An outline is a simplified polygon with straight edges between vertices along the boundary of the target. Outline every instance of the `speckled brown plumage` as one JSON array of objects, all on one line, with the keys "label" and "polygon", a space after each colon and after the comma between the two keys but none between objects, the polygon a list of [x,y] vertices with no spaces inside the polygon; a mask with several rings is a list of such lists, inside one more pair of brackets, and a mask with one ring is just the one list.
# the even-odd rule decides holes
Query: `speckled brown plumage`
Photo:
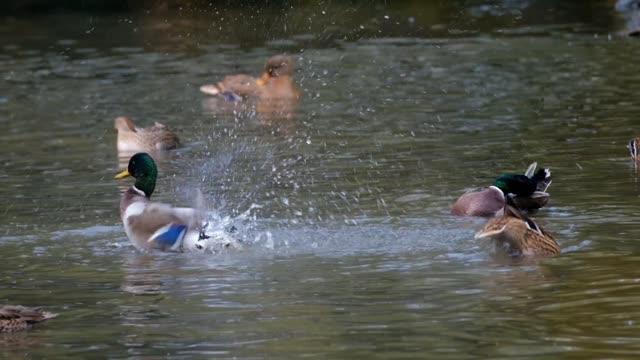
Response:
[{"label": "speckled brown plumage", "polygon": [[498,246],[509,254],[516,257],[521,256],[527,257],[532,256],[545,256],[559,254],[560,249],[553,236],[544,230],[543,228],[508,204],[505,208],[504,215],[490,219],[485,225],[475,236],[476,239],[489,238],[494,240]]},{"label": "speckled brown plumage", "polygon": [[117,146],[119,152],[133,152],[146,151],[151,152],[155,150],[169,150],[174,149],[179,146],[179,141],[177,136],[173,131],[163,124],[157,122],[152,126],[145,128],[136,127],[132,120],[123,116],[115,118],[114,127],[118,131]]},{"label": "speckled brown plumage", "polygon": [[21,306],[3,305],[5,306],[0,306],[0,333],[20,331],[28,329],[35,324],[57,316],[56,314],[43,311],[37,308],[32,308]]}]

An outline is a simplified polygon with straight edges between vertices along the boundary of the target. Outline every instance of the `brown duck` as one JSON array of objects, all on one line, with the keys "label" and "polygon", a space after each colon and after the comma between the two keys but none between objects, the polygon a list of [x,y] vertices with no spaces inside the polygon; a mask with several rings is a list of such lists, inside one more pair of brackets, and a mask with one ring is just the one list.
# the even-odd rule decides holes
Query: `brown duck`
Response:
[{"label": "brown duck", "polygon": [[290,56],[282,55],[277,55],[268,59],[265,65],[265,69],[263,75],[259,78],[247,75],[231,75],[227,76],[221,81],[216,84],[201,85],[200,89],[204,94],[221,96],[230,101],[235,101],[250,97],[258,97],[262,99],[274,98],[281,99],[298,99],[300,95],[299,91],[295,86],[293,81],[294,65],[294,61]]},{"label": "brown duck", "polygon": [[43,311],[37,308],[33,308],[21,306],[5,305],[0,307],[0,333],[13,332],[25,330],[31,328],[34,324],[39,323],[54,317],[58,315]]},{"label": "brown duck", "polygon": [[174,149],[180,144],[177,136],[173,131],[163,124],[157,122],[152,126],[145,128],[136,127],[132,120],[123,116],[115,118],[114,125],[115,129],[118,131],[117,146],[119,152],[133,153],[141,151],[168,150]]},{"label": "brown duck", "polygon": [[491,218],[479,232],[475,234],[475,239],[479,239],[488,238],[493,240],[499,249],[503,250],[508,254],[514,257],[521,257],[544,256],[555,255],[560,253],[560,248],[552,235],[547,232],[539,225],[508,203],[504,210],[504,215],[497,217]]}]

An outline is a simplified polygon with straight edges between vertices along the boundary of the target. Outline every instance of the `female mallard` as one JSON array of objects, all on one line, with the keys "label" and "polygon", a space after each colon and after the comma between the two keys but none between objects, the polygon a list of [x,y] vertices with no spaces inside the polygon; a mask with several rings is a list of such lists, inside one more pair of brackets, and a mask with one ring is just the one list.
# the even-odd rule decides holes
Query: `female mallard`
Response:
[{"label": "female mallard", "polygon": [[509,196],[517,207],[521,209],[531,210],[540,208],[546,204],[549,199],[549,195],[546,191],[551,182],[550,173],[549,169],[543,168],[536,171],[537,163],[534,162],[530,165],[525,174],[514,174],[506,173],[498,177],[490,187],[470,191],[462,195],[454,204],[451,211],[452,215],[467,216],[482,216],[489,217],[497,215],[502,211],[506,204],[505,196]]},{"label": "female mallard", "polygon": [[476,233],[475,239],[489,238],[495,241],[497,245],[510,255],[516,257],[522,257],[552,255],[559,254],[560,249],[553,236],[544,230],[544,229],[511,205],[507,204],[504,210],[504,215],[492,218],[487,222],[483,229]]},{"label": "female mallard", "polygon": [[46,312],[38,308],[33,308],[21,306],[3,305],[5,306],[0,306],[0,333],[7,332],[12,332],[25,330],[30,328],[35,324],[57,316],[57,314]]},{"label": "female mallard", "polygon": [[203,232],[206,227],[205,214],[201,211],[191,208],[183,208],[173,207],[167,204],[151,202],[150,198],[155,188],[157,176],[157,168],[151,156],[146,153],[136,153],[129,161],[128,168],[117,175],[117,180],[132,175],[135,179],[135,184],[128,189],[122,196],[120,203],[120,214],[127,236],[136,248],[144,250],[158,249],[164,251],[201,250],[213,250],[213,246],[230,247],[233,239],[225,235],[214,237]]},{"label": "female mallard", "polygon": [[203,93],[210,95],[222,95],[226,100],[234,101],[249,97],[258,97],[262,99],[270,98],[287,99],[299,99],[299,92],[293,82],[294,65],[293,60],[290,56],[282,55],[279,55],[269,58],[265,65],[265,70],[261,78],[257,78],[247,75],[234,75],[226,76],[221,82],[201,86],[200,89]]},{"label": "female mallard", "polygon": [[136,127],[132,120],[123,116],[115,118],[115,129],[118,131],[117,146],[119,152],[126,152],[133,153],[139,151],[169,150],[174,149],[179,145],[178,138],[175,133],[163,124],[156,122],[153,126],[145,128]]}]

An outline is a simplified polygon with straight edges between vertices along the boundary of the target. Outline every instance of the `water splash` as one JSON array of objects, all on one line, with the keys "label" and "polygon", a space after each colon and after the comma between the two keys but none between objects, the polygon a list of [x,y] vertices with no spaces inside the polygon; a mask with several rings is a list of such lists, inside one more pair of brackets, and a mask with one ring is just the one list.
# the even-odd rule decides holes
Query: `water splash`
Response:
[{"label": "water splash", "polygon": [[[250,234],[251,230],[255,229],[256,220],[256,213],[252,210],[262,208],[262,206],[254,203],[248,209],[236,216],[222,215],[216,210],[207,212],[206,224],[202,230],[200,238],[193,242],[185,243],[185,248],[190,251],[213,253],[218,253],[226,249],[233,250],[241,250],[245,245],[249,243],[248,239],[253,238]],[[258,239],[260,235],[254,238]]]}]

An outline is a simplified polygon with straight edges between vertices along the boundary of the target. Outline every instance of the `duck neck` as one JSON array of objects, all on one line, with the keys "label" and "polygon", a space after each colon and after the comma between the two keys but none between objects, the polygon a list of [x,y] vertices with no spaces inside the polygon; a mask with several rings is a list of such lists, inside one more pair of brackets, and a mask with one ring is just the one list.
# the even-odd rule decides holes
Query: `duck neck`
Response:
[{"label": "duck neck", "polygon": [[147,198],[150,198],[155,188],[157,175],[156,173],[152,173],[141,177],[136,178],[135,188],[143,192]]}]

